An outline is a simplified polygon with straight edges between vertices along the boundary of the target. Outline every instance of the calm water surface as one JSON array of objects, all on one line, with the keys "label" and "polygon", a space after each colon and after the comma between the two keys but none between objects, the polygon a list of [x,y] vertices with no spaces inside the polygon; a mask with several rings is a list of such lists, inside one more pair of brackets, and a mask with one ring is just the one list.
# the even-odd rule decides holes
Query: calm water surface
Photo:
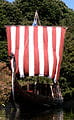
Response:
[{"label": "calm water surface", "polygon": [[38,112],[34,113],[27,113],[23,112],[23,114],[18,108],[17,111],[9,104],[8,103],[7,107],[0,108],[0,120],[74,120],[74,102],[72,101],[68,101],[70,102],[66,102],[63,106],[64,107],[58,108],[53,109],[53,108],[49,110],[39,113]]}]

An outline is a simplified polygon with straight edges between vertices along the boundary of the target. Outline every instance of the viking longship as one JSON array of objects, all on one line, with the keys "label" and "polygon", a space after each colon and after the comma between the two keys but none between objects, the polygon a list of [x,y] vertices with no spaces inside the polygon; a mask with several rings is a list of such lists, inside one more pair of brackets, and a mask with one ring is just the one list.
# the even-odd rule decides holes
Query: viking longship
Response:
[{"label": "viking longship", "polygon": [[[6,26],[7,37],[8,47],[8,54],[10,57],[11,58],[10,61],[12,76],[12,91],[15,102],[22,105],[23,104],[25,105],[25,109],[27,107],[26,105],[28,104],[30,108],[37,105],[42,106],[50,106],[57,103],[62,103],[63,99],[60,88],[59,87],[58,81],[60,73],[60,69],[62,58],[64,44],[64,40],[66,29],[65,27],[57,26],[44,26],[38,25],[33,24],[32,26],[27,26],[17,25],[19,26],[14,25]],[[23,77],[21,78],[28,76],[44,76],[50,79],[52,79],[52,84],[48,84],[39,83],[39,80],[35,81],[35,83],[25,85],[25,87],[21,87],[18,83],[17,80],[18,76]],[[38,18],[36,15],[35,15],[34,24]]]}]

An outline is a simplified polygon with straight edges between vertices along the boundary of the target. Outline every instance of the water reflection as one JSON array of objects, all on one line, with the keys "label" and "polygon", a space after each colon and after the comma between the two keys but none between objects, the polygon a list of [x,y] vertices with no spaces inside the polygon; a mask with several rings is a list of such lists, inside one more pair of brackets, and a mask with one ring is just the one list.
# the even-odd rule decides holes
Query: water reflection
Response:
[{"label": "water reflection", "polygon": [[6,120],[22,120],[18,118],[20,118],[20,110],[17,105],[17,109],[10,104],[12,103],[8,103],[5,108],[5,110]]},{"label": "water reflection", "polygon": [[38,117],[33,117],[32,120],[65,120],[63,119],[63,115],[64,115],[62,110],[55,110],[57,111],[52,111],[42,115],[36,116]]},{"label": "water reflection", "polygon": [[4,107],[0,109],[0,120],[74,120],[74,105],[73,107],[74,104],[72,103],[72,106],[68,104],[69,105],[64,105],[64,108],[60,108],[52,109],[45,111],[39,113],[38,111],[30,113],[25,112],[21,112],[19,108],[16,109],[12,107],[12,106],[9,102],[9,105],[8,103],[4,109]]}]

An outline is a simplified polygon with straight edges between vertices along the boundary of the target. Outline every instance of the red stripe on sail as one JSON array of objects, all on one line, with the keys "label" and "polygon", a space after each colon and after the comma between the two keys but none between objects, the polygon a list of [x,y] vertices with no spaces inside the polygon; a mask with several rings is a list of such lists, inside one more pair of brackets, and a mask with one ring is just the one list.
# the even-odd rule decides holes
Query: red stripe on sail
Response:
[{"label": "red stripe on sail", "polygon": [[49,75],[49,70],[48,57],[48,42],[47,29],[46,27],[43,27],[43,36],[44,48],[44,75],[47,76]]},{"label": "red stripe on sail", "polygon": [[61,28],[61,38],[60,43],[59,56],[60,58],[59,59],[58,70],[56,80],[58,80],[59,79],[60,71],[61,64],[62,60],[62,56],[64,45],[64,38],[66,30],[65,28]]},{"label": "red stripe on sail", "polygon": [[18,61],[19,51],[19,37],[20,39],[19,34],[19,26],[17,26],[16,29],[16,43],[15,50],[15,54],[16,66],[16,73],[20,72],[19,71],[19,66],[18,63],[19,65]]},{"label": "red stripe on sail", "polygon": [[39,58],[38,45],[38,27],[34,27],[34,74],[37,75],[39,74]]},{"label": "red stripe on sail", "polygon": [[10,57],[11,51],[11,30],[10,32],[11,27],[9,26],[6,27],[7,36],[8,48],[8,54]]},{"label": "red stripe on sail", "polygon": [[52,43],[53,55],[53,63],[54,61],[53,66],[52,78],[54,78],[54,77],[56,70],[56,61],[57,63],[56,58],[56,28],[54,27],[52,27]]},{"label": "red stripe on sail", "polygon": [[29,27],[26,26],[25,29],[24,44],[24,67],[25,75],[28,75],[29,73]]}]

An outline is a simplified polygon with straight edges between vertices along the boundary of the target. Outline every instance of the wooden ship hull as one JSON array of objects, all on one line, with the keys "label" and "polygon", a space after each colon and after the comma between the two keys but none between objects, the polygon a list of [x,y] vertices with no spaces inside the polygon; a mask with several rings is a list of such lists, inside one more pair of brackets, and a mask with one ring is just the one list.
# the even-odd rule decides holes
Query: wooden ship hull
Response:
[{"label": "wooden ship hull", "polygon": [[[47,88],[51,88],[49,86],[51,85],[47,84],[38,84],[41,86],[40,89],[40,90],[33,88],[35,87],[34,84],[30,84],[31,90],[30,87],[28,91],[26,88],[28,87],[26,86],[21,87],[21,86],[18,82],[17,80],[14,84],[15,85],[14,90],[14,99],[15,103],[13,104],[17,105],[15,104],[19,105],[19,108],[24,111],[30,111],[34,110],[32,111],[36,110],[40,111],[38,110],[44,110],[49,109],[53,107],[57,107],[56,106],[58,107],[62,105],[63,101],[63,100],[62,98],[54,97],[53,99],[52,95],[51,90]],[[42,86],[43,88],[46,87],[46,90],[43,91]]]}]

